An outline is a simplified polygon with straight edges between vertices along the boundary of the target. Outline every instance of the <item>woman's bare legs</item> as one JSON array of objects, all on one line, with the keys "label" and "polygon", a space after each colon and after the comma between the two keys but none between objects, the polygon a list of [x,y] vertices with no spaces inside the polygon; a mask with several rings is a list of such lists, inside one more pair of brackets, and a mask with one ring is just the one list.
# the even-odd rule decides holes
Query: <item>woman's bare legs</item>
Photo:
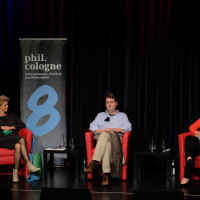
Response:
[{"label": "woman's bare legs", "polygon": [[29,159],[26,146],[25,139],[23,138],[21,139],[20,139],[19,143],[21,147],[21,154],[22,154],[24,159],[27,163],[27,165],[29,172],[35,172],[40,170],[40,168],[35,167]]},{"label": "woman's bare legs", "polygon": [[28,168],[29,172],[35,172],[40,170],[40,168],[36,168],[31,162],[29,159],[27,151],[26,144],[24,138],[20,139],[19,143],[16,143],[14,147],[15,148],[14,161],[13,178],[13,182],[17,183],[18,181],[19,183],[18,172],[19,166],[21,158],[21,154],[22,155],[24,159],[27,163]]},{"label": "woman's bare legs", "polygon": [[21,145],[18,143],[16,143],[14,147],[15,147],[14,162],[14,169],[18,169],[19,167],[21,156]]},{"label": "woman's bare legs", "polygon": [[26,162],[30,161],[28,155],[26,146],[25,139],[23,138],[21,139],[20,139],[19,143],[21,147],[21,154],[22,154],[24,159]]},{"label": "woman's bare legs", "polygon": [[18,143],[16,143],[14,147],[15,148],[14,161],[13,177],[13,182],[15,183],[19,182],[18,173],[19,166],[21,158],[21,145]]}]

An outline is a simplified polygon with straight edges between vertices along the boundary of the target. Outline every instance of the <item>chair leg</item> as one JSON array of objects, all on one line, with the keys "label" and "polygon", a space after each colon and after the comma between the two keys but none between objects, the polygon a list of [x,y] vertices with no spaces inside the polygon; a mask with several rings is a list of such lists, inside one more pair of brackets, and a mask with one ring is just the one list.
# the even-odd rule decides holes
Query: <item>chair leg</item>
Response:
[{"label": "chair leg", "polygon": [[121,180],[127,180],[127,165],[126,164],[122,167],[122,171]]},{"label": "chair leg", "polygon": [[93,176],[92,177],[92,173],[88,174],[87,175],[87,179],[88,179],[92,180]]}]

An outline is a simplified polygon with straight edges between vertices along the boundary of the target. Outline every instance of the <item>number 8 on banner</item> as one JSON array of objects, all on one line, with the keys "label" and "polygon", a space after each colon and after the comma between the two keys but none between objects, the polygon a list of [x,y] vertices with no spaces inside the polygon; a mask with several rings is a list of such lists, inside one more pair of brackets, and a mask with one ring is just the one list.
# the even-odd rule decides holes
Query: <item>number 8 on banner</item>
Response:
[{"label": "number 8 on banner", "polygon": [[[48,133],[56,127],[60,120],[60,115],[59,113],[54,107],[58,100],[58,97],[56,92],[51,86],[47,85],[42,85],[44,86],[41,86],[36,90],[34,92],[31,96],[28,101],[28,108],[33,111],[28,118],[27,123],[27,128],[31,130],[35,136],[40,136],[44,135]],[[37,126],[40,119],[46,115],[50,115],[50,117],[47,122],[40,126]],[[43,103],[44,104],[38,105],[38,101],[43,95],[48,95],[48,96],[47,100]]]}]

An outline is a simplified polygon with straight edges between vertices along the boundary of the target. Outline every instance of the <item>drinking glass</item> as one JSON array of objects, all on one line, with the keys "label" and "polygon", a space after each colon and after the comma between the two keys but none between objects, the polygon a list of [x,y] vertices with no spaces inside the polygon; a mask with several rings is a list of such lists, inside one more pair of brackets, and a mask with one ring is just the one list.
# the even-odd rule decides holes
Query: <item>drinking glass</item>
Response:
[{"label": "drinking glass", "polygon": [[166,149],[166,146],[164,141],[163,139],[161,146],[161,150],[163,153]]},{"label": "drinking glass", "polygon": [[156,145],[154,141],[154,137],[152,135],[151,140],[149,146],[150,151],[153,152],[156,150]]},{"label": "drinking glass", "polygon": [[58,146],[61,148],[65,148],[65,142],[64,135],[62,135],[61,144]]},{"label": "drinking glass", "polygon": [[71,152],[72,151],[74,151],[75,147],[75,141],[76,143],[75,138],[70,138],[69,144]]},{"label": "drinking glass", "polygon": [[149,146],[150,151],[153,152],[156,150],[156,145],[154,143],[150,143]]}]

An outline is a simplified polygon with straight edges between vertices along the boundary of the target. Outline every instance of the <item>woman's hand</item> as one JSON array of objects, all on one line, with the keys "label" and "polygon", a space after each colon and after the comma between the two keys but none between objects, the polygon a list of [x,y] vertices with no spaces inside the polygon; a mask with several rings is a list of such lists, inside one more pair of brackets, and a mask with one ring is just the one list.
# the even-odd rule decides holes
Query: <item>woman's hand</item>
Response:
[{"label": "woman's hand", "polygon": [[200,138],[200,132],[199,131],[195,131],[194,136],[195,134],[195,136]]},{"label": "woman's hand", "polygon": [[1,126],[1,129],[4,131],[9,131],[13,129],[15,129],[15,127],[13,126]]}]

